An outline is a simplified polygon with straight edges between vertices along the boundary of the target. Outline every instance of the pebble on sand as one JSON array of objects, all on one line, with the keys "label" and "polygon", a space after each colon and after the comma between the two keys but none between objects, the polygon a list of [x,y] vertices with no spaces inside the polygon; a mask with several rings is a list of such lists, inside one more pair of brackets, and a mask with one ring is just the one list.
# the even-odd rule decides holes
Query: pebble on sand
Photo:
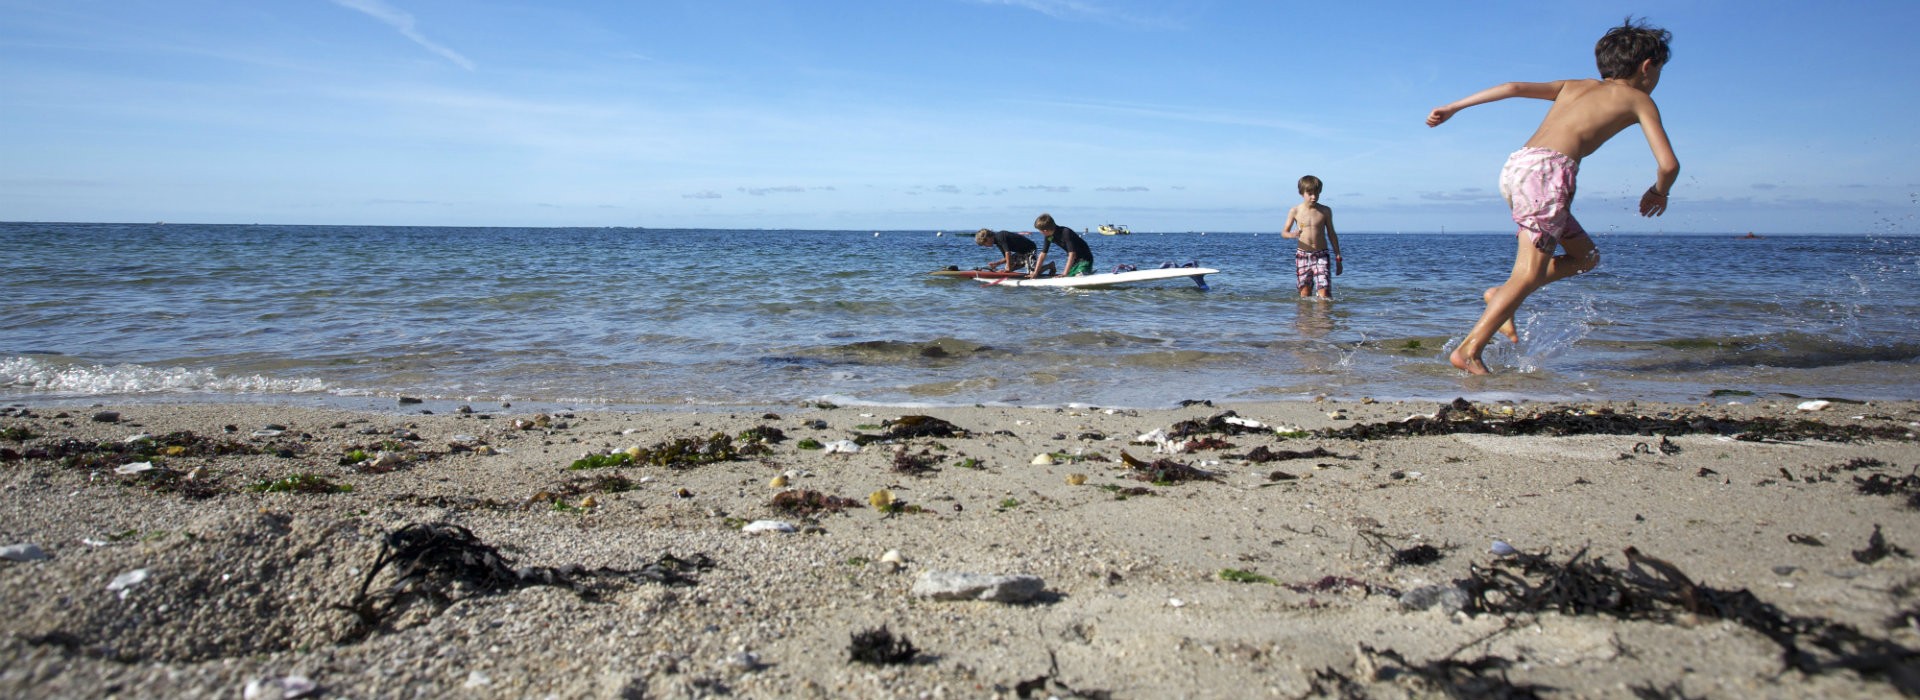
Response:
[{"label": "pebble on sand", "polygon": [[978,600],[1007,603],[1018,603],[1032,600],[1044,590],[1045,584],[1039,577],[1030,575],[995,575],[946,571],[928,571],[921,574],[911,589],[913,596],[938,600]]}]

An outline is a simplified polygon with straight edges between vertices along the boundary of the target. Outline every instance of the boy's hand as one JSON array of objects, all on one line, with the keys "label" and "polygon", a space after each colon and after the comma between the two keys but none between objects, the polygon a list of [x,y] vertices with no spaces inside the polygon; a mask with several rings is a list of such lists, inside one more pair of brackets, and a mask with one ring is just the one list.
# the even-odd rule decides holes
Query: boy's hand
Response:
[{"label": "boy's hand", "polygon": [[1639,211],[1642,216],[1647,217],[1659,216],[1667,209],[1668,201],[1668,196],[1658,192],[1656,188],[1650,187],[1643,195],[1639,204]]},{"label": "boy's hand", "polygon": [[1334,261],[1334,271],[1336,276],[1343,274],[1343,266],[1341,258],[1340,259],[1337,255]]},{"label": "boy's hand", "polygon": [[1427,126],[1434,127],[1446,121],[1457,111],[1448,107],[1440,107],[1432,110],[1426,120]]}]

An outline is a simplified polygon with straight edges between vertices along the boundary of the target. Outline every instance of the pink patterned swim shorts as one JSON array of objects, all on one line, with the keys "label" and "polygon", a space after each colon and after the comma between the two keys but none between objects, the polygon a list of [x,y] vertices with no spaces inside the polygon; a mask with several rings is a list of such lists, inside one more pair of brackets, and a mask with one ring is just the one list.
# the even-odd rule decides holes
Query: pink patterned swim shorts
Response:
[{"label": "pink patterned swim shorts", "polygon": [[1309,291],[1318,290],[1331,290],[1331,275],[1332,255],[1330,251],[1311,251],[1296,249],[1296,275],[1298,288]]},{"label": "pink patterned swim shorts", "polygon": [[1588,235],[1570,212],[1570,205],[1575,192],[1579,161],[1569,156],[1549,149],[1530,147],[1513,152],[1504,166],[1500,178],[1500,191],[1510,206],[1513,220],[1524,231],[1528,233],[1535,247],[1549,254],[1553,253],[1559,241],[1583,238]]}]

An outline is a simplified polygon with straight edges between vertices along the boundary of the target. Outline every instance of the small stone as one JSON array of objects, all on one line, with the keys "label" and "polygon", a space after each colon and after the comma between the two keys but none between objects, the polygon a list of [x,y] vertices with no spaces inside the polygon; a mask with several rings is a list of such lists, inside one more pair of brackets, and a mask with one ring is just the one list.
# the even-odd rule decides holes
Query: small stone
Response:
[{"label": "small stone", "polygon": [[1043,453],[1032,458],[1030,464],[1038,466],[1054,465],[1055,461],[1052,455],[1048,453]]},{"label": "small stone", "polygon": [[599,504],[594,495],[587,495],[580,501],[579,506],[582,509],[591,509],[597,507]]},{"label": "small stone", "polygon": [[91,419],[95,422],[112,423],[120,422],[121,414],[116,411],[101,411],[94,414]]},{"label": "small stone", "polygon": [[125,475],[137,474],[151,470],[155,468],[151,462],[139,462],[123,465],[114,469],[115,473]]},{"label": "small stone", "polygon": [[123,600],[133,587],[147,580],[151,576],[148,569],[142,568],[127,572],[115,577],[107,586],[108,592],[117,592]]},{"label": "small stone", "polygon": [[1826,410],[1832,403],[1826,400],[1811,400],[1798,404],[1797,410],[1805,412],[1812,412]]},{"label": "small stone", "polygon": [[1065,479],[1067,484],[1075,486],[1084,485],[1088,479],[1087,475],[1082,473],[1072,473],[1067,475]]},{"label": "small stone", "polygon": [[1407,592],[1398,599],[1403,610],[1425,610],[1438,607],[1447,614],[1452,614],[1465,609],[1470,601],[1470,597],[1466,591],[1452,584],[1438,584],[1417,588]]},{"label": "small stone", "polygon": [[787,475],[781,474],[773,477],[769,482],[769,486],[776,489],[785,488],[789,485],[790,481]]},{"label": "small stone", "polygon": [[51,558],[43,549],[36,544],[28,543],[22,543],[0,547],[0,560],[22,562],[44,560]]},{"label": "small stone", "polygon": [[897,501],[895,496],[890,490],[882,489],[870,494],[869,499],[870,505],[876,509],[886,509],[894,505]]}]

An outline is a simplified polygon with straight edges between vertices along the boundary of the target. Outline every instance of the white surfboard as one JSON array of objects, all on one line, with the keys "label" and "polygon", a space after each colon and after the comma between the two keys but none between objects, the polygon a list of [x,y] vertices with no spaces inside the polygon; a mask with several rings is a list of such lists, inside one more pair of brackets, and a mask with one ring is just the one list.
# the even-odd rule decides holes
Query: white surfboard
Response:
[{"label": "white surfboard", "polygon": [[1190,278],[1202,289],[1208,289],[1204,279],[1205,275],[1220,272],[1216,269],[1199,267],[1180,267],[1176,268],[1145,269],[1116,273],[1108,273],[1067,277],[1049,277],[1034,279],[1017,278],[980,281],[990,285],[1025,287],[1059,287],[1080,288],[1103,287],[1186,278]]}]

